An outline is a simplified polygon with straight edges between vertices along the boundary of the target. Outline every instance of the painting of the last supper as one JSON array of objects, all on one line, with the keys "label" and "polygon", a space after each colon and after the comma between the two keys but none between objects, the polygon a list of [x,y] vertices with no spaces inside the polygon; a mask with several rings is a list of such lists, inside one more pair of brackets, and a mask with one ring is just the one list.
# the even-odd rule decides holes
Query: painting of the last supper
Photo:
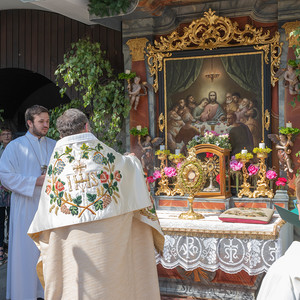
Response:
[{"label": "painting of the last supper", "polygon": [[201,56],[181,57],[174,57],[166,58],[164,62],[164,111],[167,121],[165,135],[168,149],[172,152],[180,152],[186,154],[188,142],[194,137],[209,132],[215,134],[229,134],[232,148],[232,154],[239,153],[242,147],[251,150],[256,147],[263,138],[263,126],[262,122],[264,105],[264,59],[262,51],[251,52]]}]

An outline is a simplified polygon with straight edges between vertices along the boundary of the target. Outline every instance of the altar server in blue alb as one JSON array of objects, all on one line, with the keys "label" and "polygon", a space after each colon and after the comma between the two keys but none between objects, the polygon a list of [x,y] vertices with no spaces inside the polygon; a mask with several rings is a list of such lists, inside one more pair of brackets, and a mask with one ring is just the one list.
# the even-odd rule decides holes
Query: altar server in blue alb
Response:
[{"label": "altar server in blue alb", "polygon": [[0,179],[3,186],[12,192],[11,198],[10,221],[9,231],[10,230],[8,257],[7,282],[7,291],[6,298],[13,300],[35,300],[44,296],[43,290],[36,273],[36,266],[39,256],[39,252],[34,243],[28,236],[27,232],[37,209],[48,163],[56,142],[51,139],[46,137],[49,127],[49,112],[44,106],[34,105],[26,110],[25,115],[25,120],[28,130],[25,135],[10,142],[5,149],[1,157],[0,164]]}]

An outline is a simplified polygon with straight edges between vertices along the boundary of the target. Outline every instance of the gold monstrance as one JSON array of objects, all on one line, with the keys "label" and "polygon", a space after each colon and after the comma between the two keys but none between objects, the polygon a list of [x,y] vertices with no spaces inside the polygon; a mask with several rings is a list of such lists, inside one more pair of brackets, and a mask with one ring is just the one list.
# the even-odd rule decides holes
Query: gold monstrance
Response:
[{"label": "gold monstrance", "polygon": [[194,194],[202,190],[206,180],[201,162],[196,156],[195,148],[194,147],[189,150],[189,155],[180,168],[178,174],[178,181],[179,185],[183,191],[189,195],[188,199],[189,201],[189,211],[185,213],[181,213],[179,217],[181,219],[187,219],[191,220],[196,219],[203,219],[204,215],[194,212],[193,208]]}]

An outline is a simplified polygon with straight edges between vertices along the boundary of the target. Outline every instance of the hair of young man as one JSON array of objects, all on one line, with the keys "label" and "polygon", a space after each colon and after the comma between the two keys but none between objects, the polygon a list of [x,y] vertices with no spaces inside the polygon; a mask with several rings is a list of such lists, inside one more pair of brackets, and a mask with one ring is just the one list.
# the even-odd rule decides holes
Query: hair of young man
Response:
[{"label": "hair of young man", "polygon": [[29,121],[34,122],[34,116],[38,115],[42,113],[48,113],[49,116],[49,113],[48,109],[42,106],[38,105],[33,105],[26,110],[25,115],[25,124],[28,130],[29,127],[27,123],[28,120],[31,120]]},{"label": "hair of young man", "polygon": [[85,128],[85,125],[90,123],[89,122],[87,116],[81,111],[77,109],[68,109],[57,119],[56,126],[61,138],[72,135],[84,132]]}]

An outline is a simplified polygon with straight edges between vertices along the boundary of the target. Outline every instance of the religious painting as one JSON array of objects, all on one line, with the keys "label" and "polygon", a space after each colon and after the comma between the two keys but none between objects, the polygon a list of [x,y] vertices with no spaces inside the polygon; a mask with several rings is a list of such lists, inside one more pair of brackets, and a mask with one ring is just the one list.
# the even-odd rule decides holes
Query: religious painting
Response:
[{"label": "religious painting", "polygon": [[160,95],[160,111],[164,114],[166,122],[164,133],[167,147],[173,154],[177,148],[181,153],[186,154],[188,142],[195,136],[202,135],[206,132],[214,134],[229,134],[232,147],[232,154],[238,153],[245,147],[250,151],[264,139],[264,111],[266,107],[266,100],[269,96],[269,89],[265,86],[267,74],[263,51],[257,51],[250,48],[242,50],[222,53],[222,50],[206,51],[189,51],[185,53],[177,53],[163,59],[163,70],[160,75],[159,85]]}]

